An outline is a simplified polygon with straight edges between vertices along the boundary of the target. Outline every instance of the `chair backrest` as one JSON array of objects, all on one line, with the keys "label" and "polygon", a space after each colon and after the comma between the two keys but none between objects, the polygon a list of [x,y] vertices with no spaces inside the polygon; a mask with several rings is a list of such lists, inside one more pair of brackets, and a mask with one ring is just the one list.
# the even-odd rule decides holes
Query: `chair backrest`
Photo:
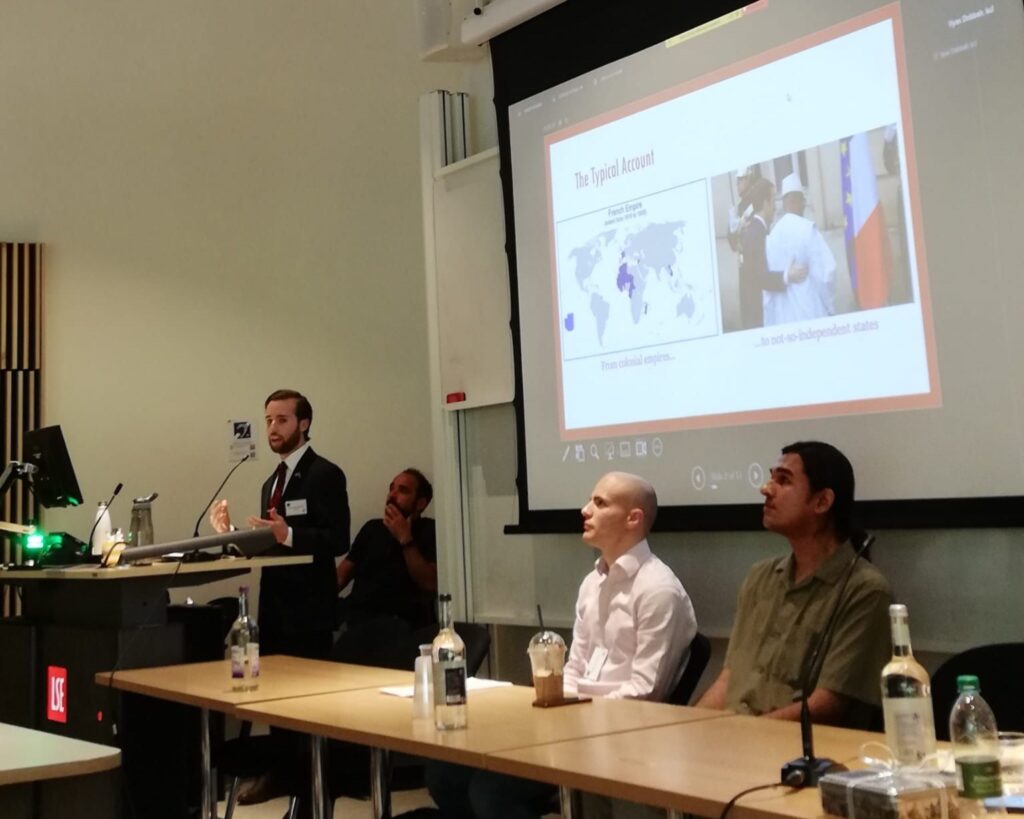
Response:
[{"label": "chair backrest", "polygon": [[698,632],[691,643],[685,669],[679,681],[667,700],[670,704],[684,705],[688,704],[710,659],[711,651],[710,640],[704,635]]},{"label": "chair backrest", "polygon": [[223,627],[223,633],[225,640],[239,614],[239,602],[237,597],[226,596],[212,599],[206,605],[218,608],[221,613],[221,623]]},{"label": "chair backrest", "polygon": [[1024,700],[1020,695],[1020,681],[1024,676],[1024,643],[1000,643],[971,648],[946,660],[932,676],[932,697],[936,734],[939,740],[949,740],[949,715],[957,696],[956,676],[972,673],[979,678],[982,696],[991,707],[1000,730],[1024,731]]},{"label": "chair backrest", "polygon": [[464,641],[466,650],[467,676],[474,676],[479,670],[483,663],[487,659],[491,640],[489,630],[485,625],[466,622],[456,622],[454,626],[455,630]]},{"label": "chair backrest", "polygon": [[412,670],[417,652],[410,627],[406,622],[396,617],[384,617],[356,625],[345,630],[334,644],[332,655],[333,661],[407,670]]},{"label": "chair backrest", "polygon": [[[465,645],[466,653],[467,675],[472,676],[476,675],[483,663],[487,658],[491,641],[489,629],[485,625],[474,623],[456,621],[453,626],[457,634],[462,638]],[[435,625],[430,625],[419,628],[412,633],[412,641],[415,652],[419,644],[431,643],[438,632],[439,626]]]}]

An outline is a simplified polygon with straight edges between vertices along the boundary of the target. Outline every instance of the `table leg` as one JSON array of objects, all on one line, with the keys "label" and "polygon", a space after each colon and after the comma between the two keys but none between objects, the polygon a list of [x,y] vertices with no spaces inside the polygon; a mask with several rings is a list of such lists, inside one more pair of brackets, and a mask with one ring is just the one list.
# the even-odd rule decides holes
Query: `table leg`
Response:
[{"label": "table leg", "polygon": [[201,815],[202,819],[217,819],[216,781],[212,765],[212,759],[209,720],[209,710],[204,708],[200,710],[201,718],[201,758],[202,772]]},{"label": "table leg", "polygon": [[311,792],[312,815],[313,819],[327,819],[329,810],[326,790],[324,784],[324,768],[323,761],[324,741],[323,737],[311,735]]},{"label": "table leg", "polygon": [[684,819],[686,813],[672,809],[666,809],[666,819]]},{"label": "table leg", "polygon": [[380,748],[370,748],[371,794],[371,819],[390,819],[391,815],[390,790],[390,760],[388,751]]},{"label": "table leg", "polygon": [[573,789],[563,786],[559,786],[559,793],[560,812],[563,819],[573,819],[581,814],[579,800],[579,793]]}]

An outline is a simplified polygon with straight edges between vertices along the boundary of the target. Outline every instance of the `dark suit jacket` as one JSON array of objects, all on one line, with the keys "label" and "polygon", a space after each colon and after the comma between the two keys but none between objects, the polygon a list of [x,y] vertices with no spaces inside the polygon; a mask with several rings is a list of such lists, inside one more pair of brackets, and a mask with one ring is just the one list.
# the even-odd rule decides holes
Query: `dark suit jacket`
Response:
[{"label": "dark suit jacket", "polygon": [[[311,634],[318,646],[326,640],[324,652],[330,648],[330,635],[334,628],[336,589],[335,557],[345,554],[349,549],[350,518],[345,475],[338,466],[318,455],[310,447],[299,461],[284,491],[277,510],[293,529],[293,547],[276,545],[267,555],[313,555],[313,564],[266,569],[262,572],[259,615],[261,651],[267,654],[273,653],[320,654],[319,650],[307,650]],[[261,489],[261,516],[265,518],[275,477],[271,475]],[[305,501],[306,512],[287,514],[288,502]]]},{"label": "dark suit jacket", "polygon": [[781,291],[785,289],[784,273],[769,271],[766,253],[766,241],[768,230],[760,218],[752,217],[742,230],[740,236],[742,259],[739,271],[739,288],[741,325],[744,330],[763,326],[763,290]]}]

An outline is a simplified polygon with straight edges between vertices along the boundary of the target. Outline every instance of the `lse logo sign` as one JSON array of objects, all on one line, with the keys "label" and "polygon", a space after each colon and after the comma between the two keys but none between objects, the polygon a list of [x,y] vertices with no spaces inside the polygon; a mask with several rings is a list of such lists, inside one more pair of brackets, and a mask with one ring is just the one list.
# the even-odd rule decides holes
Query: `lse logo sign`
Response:
[{"label": "lse logo sign", "polygon": [[50,721],[67,723],[67,669],[62,667],[50,666],[47,669],[47,716]]}]

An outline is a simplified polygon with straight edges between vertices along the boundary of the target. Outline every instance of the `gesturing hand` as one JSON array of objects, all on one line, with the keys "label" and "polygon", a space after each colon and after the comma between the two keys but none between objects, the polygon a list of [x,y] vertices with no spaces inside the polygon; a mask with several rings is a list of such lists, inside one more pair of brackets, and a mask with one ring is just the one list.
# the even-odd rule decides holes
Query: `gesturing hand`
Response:
[{"label": "gesturing hand", "polygon": [[403,515],[399,509],[391,504],[387,504],[385,508],[383,521],[385,526],[395,539],[403,546],[407,545],[412,541],[411,520]]},{"label": "gesturing hand", "polygon": [[287,539],[289,527],[285,518],[281,517],[275,509],[269,510],[269,518],[250,517],[248,521],[251,526],[256,527],[270,527],[276,540],[280,544],[284,544]]},{"label": "gesturing hand", "polygon": [[225,500],[218,500],[211,506],[208,517],[209,522],[214,531],[221,534],[230,530],[231,526],[231,521],[228,509],[228,502]]}]

